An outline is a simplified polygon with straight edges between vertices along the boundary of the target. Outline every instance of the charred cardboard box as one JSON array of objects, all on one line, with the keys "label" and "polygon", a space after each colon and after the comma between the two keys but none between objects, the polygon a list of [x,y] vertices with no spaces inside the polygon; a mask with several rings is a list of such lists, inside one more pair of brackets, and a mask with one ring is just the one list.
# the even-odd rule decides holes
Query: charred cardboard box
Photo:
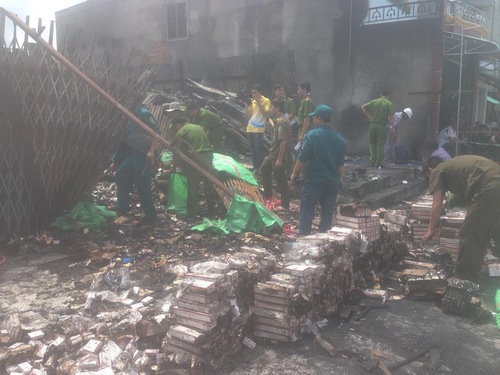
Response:
[{"label": "charred cardboard box", "polygon": [[335,225],[338,226],[349,228],[361,231],[365,235],[369,241],[375,241],[380,238],[380,218],[376,216],[352,217],[340,215],[336,215],[334,222]]},{"label": "charred cardboard box", "polygon": [[439,246],[440,252],[447,253],[451,255],[452,259],[456,262],[458,258],[459,248],[459,234],[460,228],[465,218],[465,210],[462,215],[456,216],[442,216],[440,219]]},{"label": "charred cardboard box", "polygon": [[478,317],[481,313],[481,308],[482,300],[479,285],[467,280],[463,280],[452,277],[453,278],[448,279],[448,282],[441,305],[442,310],[446,313],[470,317]]}]

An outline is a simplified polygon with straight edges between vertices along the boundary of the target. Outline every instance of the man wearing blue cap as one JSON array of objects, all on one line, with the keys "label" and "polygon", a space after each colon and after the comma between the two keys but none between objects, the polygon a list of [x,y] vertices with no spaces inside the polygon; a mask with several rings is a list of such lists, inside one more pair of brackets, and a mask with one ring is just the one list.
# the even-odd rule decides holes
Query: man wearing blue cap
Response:
[{"label": "man wearing blue cap", "polygon": [[321,217],[318,232],[326,232],[331,228],[333,216],[335,210],[338,191],[343,179],[344,171],[345,147],[345,141],[343,137],[331,128],[332,109],[325,105],[318,105],[313,113],[309,114],[315,127],[305,135],[303,144],[290,179],[291,183],[295,183],[298,174],[306,165],[304,185],[301,190],[299,236],[310,235],[312,222],[316,205],[319,201],[321,212]]}]

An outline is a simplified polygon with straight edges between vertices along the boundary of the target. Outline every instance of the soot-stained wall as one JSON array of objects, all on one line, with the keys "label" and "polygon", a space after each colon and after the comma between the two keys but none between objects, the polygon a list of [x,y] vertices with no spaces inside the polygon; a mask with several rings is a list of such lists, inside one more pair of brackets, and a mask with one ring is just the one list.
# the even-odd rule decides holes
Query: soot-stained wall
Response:
[{"label": "soot-stained wall", "polygon": [[[192,61],[288,51],[293,51],[295,60],[294,84],[305,79],[312,83],[312,98],[316,104],[329,104],[335,110],[335,126],[347,137],[349,154],[362,154],[368,151],[368,125],[359,112],[359,106],[377,96],[382,86],[390,86],[393,91],[393,101],[396,111],[409,106],[414,110],[414,117],[400,128],[399,141],[417,150],[427,136],[433,121],[431,107],[439,100],[435,93],[436,82],[432,79],[441,79],[432,55],[440,32],[438,19],[401,22],[379,25],[361,26],[368,4],[367,0],[346,1],[342,0],[187,0],[188,22],[188,38],[168,41],[166,23],[166,5],[176,2],[171,0],[89,0],[83,3],[56,13],[58,40],[65,40],[75,47],[88,48],[94,37],[109,48],[116,48],[124,60],[132,48],[146,53],[159,41],[168,47],[169,62]],[[271,87],[274,82],[255,82]],[[184,73],[189,77],[189,70]]]},{"label": "soot-stained wall", "polygon": [[165,22],[166,14],[164,2],[157,0],[149,0],[145,2],[138,0],[87,0],[87,1],[66,9],[56,12],[56,25],[58,48],[63,48],[71,52],[77,49],[83,54],[92,47],[97,48],[107,49],[110,58],[118,58],[118,63],[125,62],[133,50],[143,54],[150,50],[156,41],[160,41]]},{"label": "soot-stained wall", "polygon": [[335,89],[332,95],[335,103],[340,112],[339,127],[350,141],[350,151],[354,153],[362,152],[368,142],[367,135],[368,124],[355,108],[378,96],[382,88],[386,87],[392,90],[391,98],[395,111],[401,111],[406,107],[412,108],[414,115],[412,119],[401,125],[398,135],[398,143],[406,144],[414,153],[414,158],[422,157],[424,141],[430,137],[437,120],[435,111],[439,104],[439,92],[442,64],[441,30],[438,19],[432,19],[373,25],[348,27],[348,19],[341,19],[334,31],[337,49],[335,55]]}]

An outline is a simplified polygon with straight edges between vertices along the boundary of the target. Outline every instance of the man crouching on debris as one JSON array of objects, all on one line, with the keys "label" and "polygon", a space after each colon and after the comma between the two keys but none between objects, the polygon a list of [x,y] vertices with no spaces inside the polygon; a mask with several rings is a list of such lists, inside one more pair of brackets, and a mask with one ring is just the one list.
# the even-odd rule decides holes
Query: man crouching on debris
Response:
[{"label": "man crouching on debris", "polygon": [[223,148],[224,130],[224,124],[221,118],[216,114],[204,108],[200,108],[199,104],[195,102],[192,102],[187,105],[186,109],[190,122],[201,126],[205,131],[216,153],[221,153]]},{"label": "man crouching on debris", "polygon": [[[186,117],[177,117],[172,120],[172,124],[177,137],[176,144],[182,152],[188,155],[197,163],[209,171],[212,170],[213,148],[204,129],[200,125],[190,124]],[[199,203],[198,198],[199,188],[202,176],[199,172],[186,162],[179,160],[174,161],[180,165],[187,178],[188,184],[188,197],[186,217],[191,220],[197,216]],[[204,180],[204,191],[209,215],[215,214],[215,201],[216,193],[210,181]]]},{"label": "man crouching on debris", "polygon": [[[112,159],[110,170],[116,169],[117,203],[116,209],[119,215],[127,214],[130,210],[130,200],[129,202],[130,189],[135,181],[141,205],[145,216],[140,224],[154,224],[157,219],[157,215],[153,199],[151,187],[151,180],[153,176],[154,157],[157,141],[153,140],[137,123],[129,122],[125,135],[125,139],[120,144]],[[140,120],[158,133],[158,129],[154,117],[145,107],[141,106],[135,114]]]},{"label": "man crouching on debris", "polygon": [[333,109],[325,105],[318,105],[313,113],[309,114],[315,127],[305,135],[304,142],[290,179],[294,183],[300,171],[307,165],[305,172],[305,180],[301,192],[300,204],[299,235],[304,236],[310,234],[316,204],[319,202],[321,210],[321,218],[318,231],[325,232],[331,228],[333,216],[335,210],[337,195],[344,176],[345,142],[343,137],[331,128],[330,123]]},{"label": "man crouching on debris", "polygon": [[459,253],[456,270],[456,277],[462,279],[478,282],[486,250],[491,238],[495,239],[495,246],[500,246],[500,166],[488,159],[479,156],[466,155],[453,158],[443,162],[439,157],[431,157],[423,168],[429,179],[429,192],[433,194],[433,201],[428,230],[421,240],[425,244],[431,238],[438,224],[443,205],[444,193],[448,191],[462,198],[468,206],[467,213],[459,232]]}]

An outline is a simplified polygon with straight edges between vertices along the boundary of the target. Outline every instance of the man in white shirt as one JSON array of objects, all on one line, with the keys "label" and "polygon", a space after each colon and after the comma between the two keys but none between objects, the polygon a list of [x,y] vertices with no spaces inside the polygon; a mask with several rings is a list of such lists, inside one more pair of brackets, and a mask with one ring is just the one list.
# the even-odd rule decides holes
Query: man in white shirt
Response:
[{"label": "man in white shirt", "polygon": [[[457,126],[454,119],[451,124],[440,131],[438,135],[438,145],[446,150],[449,154],[453,156],[457,156],[455,151],[456,151],[457,134],[456,130]],[[460,149],[458,154],[461,154]]]},{"label": "man in white shirt", "polygon": [[440,131],[439,135],[438,136],[438,145],[441,147],[446,144],[449,143],[453,143],[457,141],[456,124],[454,123]]}]

